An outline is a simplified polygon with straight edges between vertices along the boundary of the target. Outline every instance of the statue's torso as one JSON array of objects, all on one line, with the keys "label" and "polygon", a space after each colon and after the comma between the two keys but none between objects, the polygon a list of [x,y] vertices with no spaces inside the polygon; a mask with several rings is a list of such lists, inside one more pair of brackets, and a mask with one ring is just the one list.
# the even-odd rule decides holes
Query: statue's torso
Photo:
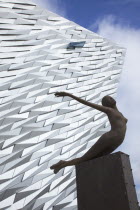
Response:
[{"label": "statue's torso", "polygon": [[120,140],[122,139],[123,140],[125,136],[126,130],[126,126],[127,120],[118,110],[110,109],[110,113],[109,111],[108,116],[111,126],[111,131],[110,131],[114,137],[118,138],[118,141],[120,138]]}]

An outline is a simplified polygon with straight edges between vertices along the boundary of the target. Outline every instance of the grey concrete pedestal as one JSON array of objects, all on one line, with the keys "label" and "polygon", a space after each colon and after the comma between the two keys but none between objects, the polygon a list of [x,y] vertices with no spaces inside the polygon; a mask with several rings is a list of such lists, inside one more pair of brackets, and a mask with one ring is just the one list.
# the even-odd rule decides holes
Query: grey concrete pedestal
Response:
[{"label": "grey concrete pedestal", "polygon": [[133,178],[132,172],[129,159],[129,156],[121,152],[116,153],[112,154],[95,159],[88,161],[82,163],[76,166],[76,172],[77,190],[78,206],[78,210],[139,210],[135,188]]}]

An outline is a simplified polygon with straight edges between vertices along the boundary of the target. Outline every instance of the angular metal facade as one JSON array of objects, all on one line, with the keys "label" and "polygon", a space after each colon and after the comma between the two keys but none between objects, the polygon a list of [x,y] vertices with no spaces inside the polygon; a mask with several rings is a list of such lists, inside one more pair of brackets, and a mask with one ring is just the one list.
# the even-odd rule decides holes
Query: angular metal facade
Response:
[{"label": "angular metal facade", "polygon": [[[122,67],[125,50],[117,45],[82,27],[77,24],[57,15],[38,6],[29,0],[0,0],[0,210],[30,209],[41,210],[70,210],[77,209],[77,202],[75,170],[73,166],[60,170],[58,174],[54,174],[50,166],[60,160],[69,160],[83,155],[109,127],[106,115],[98,111],[84,105],[68,97],[54,97],[55,91],[66,91],[94,103],[100,103],[101,99],[104,95],[110,95],[115,97]],[[68,48],[72,42],[86,42],[83,46],[78,45],[72,48]]]}]

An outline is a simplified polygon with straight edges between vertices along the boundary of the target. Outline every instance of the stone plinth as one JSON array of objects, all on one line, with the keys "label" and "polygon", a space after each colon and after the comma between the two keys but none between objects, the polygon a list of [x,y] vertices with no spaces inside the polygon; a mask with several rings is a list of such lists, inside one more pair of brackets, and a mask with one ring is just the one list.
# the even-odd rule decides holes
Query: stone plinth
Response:
[{"label": "stone plinth", "polygon": [[76,174],[77,188],[78,206],[78,210],[139,210],[133,177],[129,159],[128,155],[121,152],[116,153],[112,154],[95,159],[88,161],[82,163],[76,166]]}]

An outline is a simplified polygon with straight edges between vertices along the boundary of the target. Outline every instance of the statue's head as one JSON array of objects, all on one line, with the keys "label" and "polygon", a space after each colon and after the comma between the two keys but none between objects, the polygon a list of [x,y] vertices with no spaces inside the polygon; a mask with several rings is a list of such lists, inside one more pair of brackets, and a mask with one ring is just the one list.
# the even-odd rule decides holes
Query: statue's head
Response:
[{"label": "statue's head", "polygon": [[106,97],[105,95],[102,99],[102,105],[107,107],[114,108],[116,105],[116,103],[115,99],[108,95]]}]

